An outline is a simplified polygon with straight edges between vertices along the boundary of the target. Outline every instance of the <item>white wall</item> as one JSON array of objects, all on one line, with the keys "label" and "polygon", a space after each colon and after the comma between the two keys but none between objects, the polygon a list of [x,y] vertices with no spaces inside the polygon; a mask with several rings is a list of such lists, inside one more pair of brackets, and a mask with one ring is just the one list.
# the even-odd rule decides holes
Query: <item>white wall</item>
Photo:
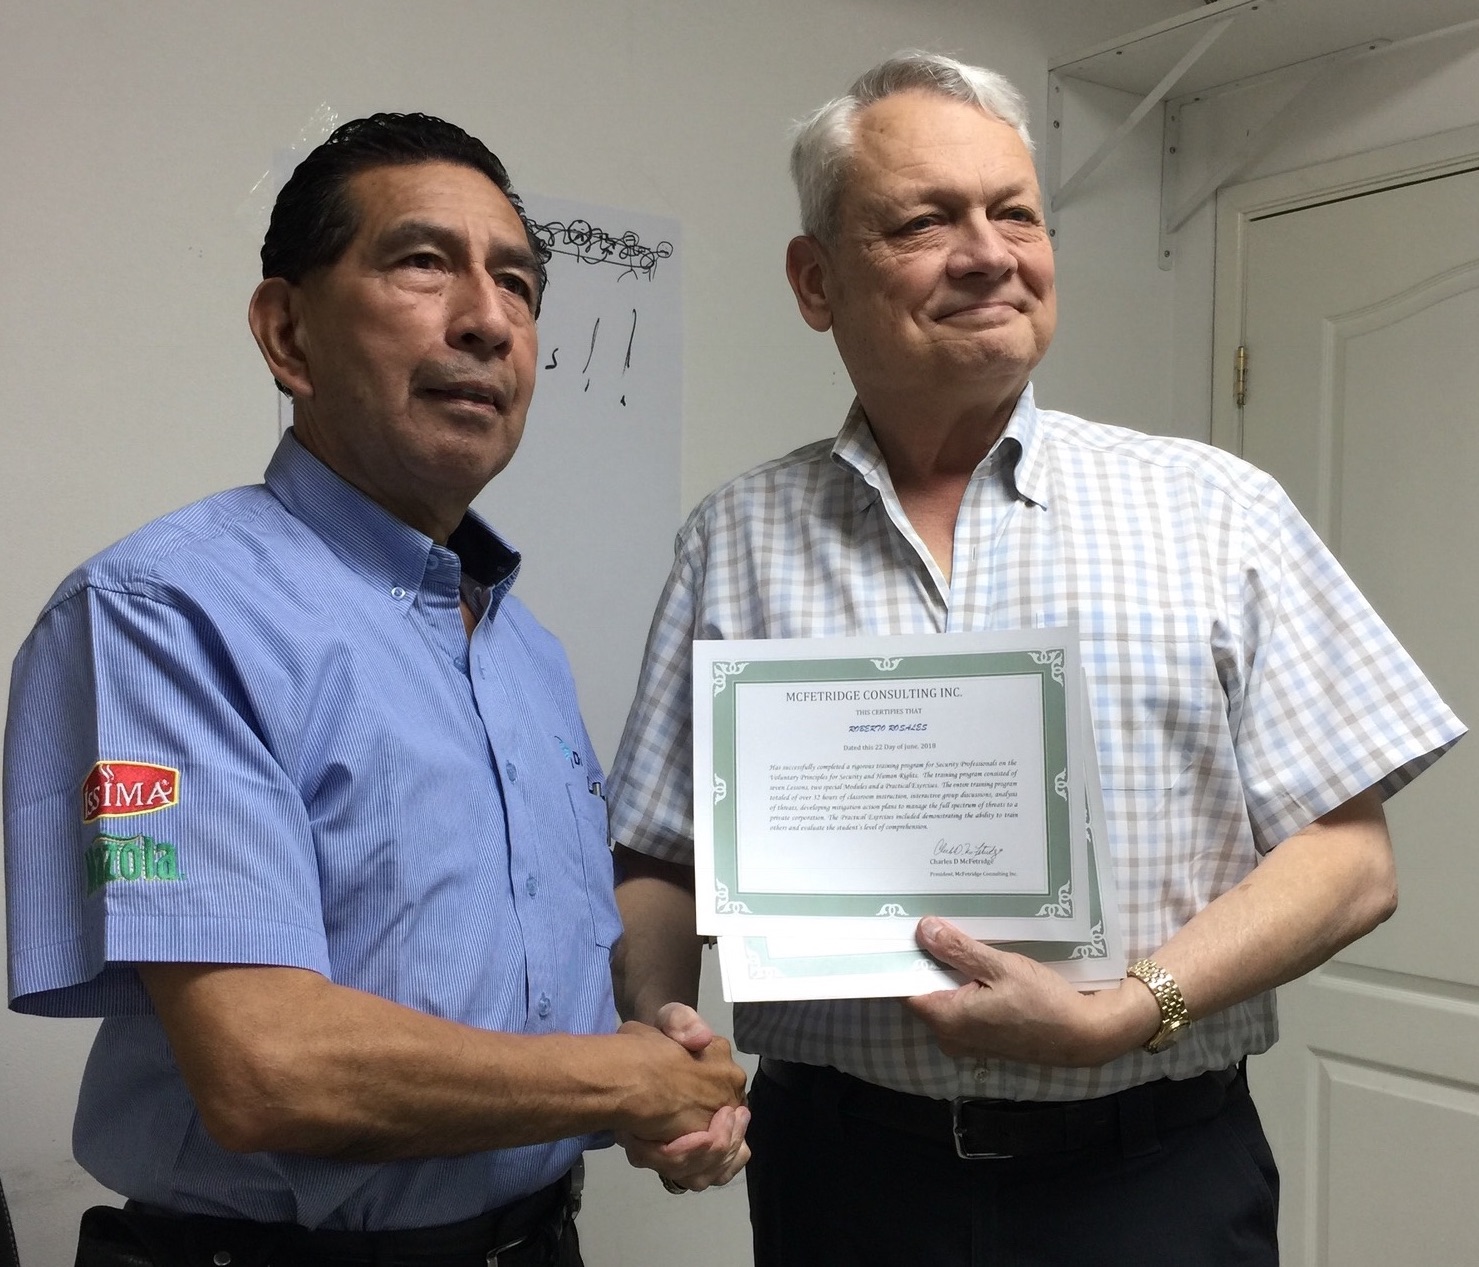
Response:
[{"label": "white wall", "polygon": [[[1157,267],[1160,157],[1159,129],[1153,117],[1144,121],[1093,175],[1060,212],[1055,237],[1060,317],[1058,334],[1034,381],[1039,403],[1103,421],[1156,433],[1184,434],[1166,365],[1172,329],[1173,275]],[[1137,97],[1081,82],[1064,81],[1062,169],[1065,178],[1079,168],[1137,104]]]},{"label": "white wall", "polygon": [[[0,417],[5,477],[0,655],[7,663],[48,593],[73,563],[155,515],[219,488],[257,479],[274,443],[275,396],[244,326],[267,204],[257,184],[282,149],[321,137],[325,109],[341,120],[379,109],[418,109],[450,117],[489,141],[525,189],[679,218],[685,232],[682,505],[738,470],[834,429],[850,397],[830,342],[802,326],[783,280],[782,251],[796,220],[785,172],[785,126],[886,53],[906,44],[938,48],[1002,69],[1041,107],[1048,59],[1179,10],[1181,0],[760,0],[730,5],[689,0],[479,0],[247,0],[207,6],[185,0],[0,1]],[[1156,140],[1146,134],[1092,183],[1062,221],[1063,316],[1059,341],[1039,377],[1048,402],[1160,430],[1176,429],[1170,362],[1173,281],[1154,268]],[[70,1113],[91,1024],[37,1020],[0,1013],[0,1165],[28,1267],[70,1263],[77,1212],[104,1195],[69,1160]],[[613,1154],[596,1159],[584,1225],[591,1267],[700,1261],[718,1266],[749,1262],[742,1190],[674,1200]],[[1078,101],[1084,146],[1121,104],[1111,95]],[[612,631],[640,642],[643,629]]]}]

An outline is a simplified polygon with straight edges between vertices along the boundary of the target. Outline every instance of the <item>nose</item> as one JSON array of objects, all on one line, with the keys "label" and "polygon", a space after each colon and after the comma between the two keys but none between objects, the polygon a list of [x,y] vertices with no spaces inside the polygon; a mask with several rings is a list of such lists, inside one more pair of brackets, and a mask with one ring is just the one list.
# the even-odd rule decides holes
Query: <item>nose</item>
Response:
[{"label": "nose", "polygon": [[959,278],[974,274],[985,274],[993,280],[1010,275],[1017,269],[1017,258],[1009,243],[989,214],[984,211],[976,211],[961,221],[947,264],[951,276]]},{"label": "nose", "polygon": [[463,274],[458,280],[447,335],[448,342],[459,349],[481,357],[493,356],[508,346],[513,338],[513,319],[508,305],[516,300],[484,270],[476,269]]}]

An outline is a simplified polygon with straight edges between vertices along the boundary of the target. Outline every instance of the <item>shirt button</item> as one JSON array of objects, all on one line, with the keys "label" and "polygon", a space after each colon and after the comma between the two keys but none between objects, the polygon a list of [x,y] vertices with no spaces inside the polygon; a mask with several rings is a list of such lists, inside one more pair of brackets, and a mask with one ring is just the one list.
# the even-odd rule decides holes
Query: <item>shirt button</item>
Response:
[{"label": "shirt button", "polygon": [[399,586],[395,586],[390,590],[390,594],[393,598],[398,600],[403,599],[407,596],[407,591],[403,588]]},{"label": "shirt button", "polygon": [[517,782],[518,774],[515,764],[511,761],[505,763],[505,773],[510,782]]},{"label": "shirt button", "polygon": [[466,672],[468,668],[468,662],[465,656],[460,655],[455,658],[455,666],[459,671]]},{"label": "shirt button", "polygon": [[427,556],[426,569],[429,571],[434,571],[439,567],[440,563],[438,556],[433,553]]},{"label": "shirt button", "polygon": [[536,877],[532,874],[526,877],[525,887],[527,894],[532,897],[536,895],[538,890],[538,882]]},{"label": "shirt button", "polygon": [[551,1011],[552,1005],[550,998],[547,994],[540,994],[537,1004],[537,1013],[542,1018],[547,1017]]}]

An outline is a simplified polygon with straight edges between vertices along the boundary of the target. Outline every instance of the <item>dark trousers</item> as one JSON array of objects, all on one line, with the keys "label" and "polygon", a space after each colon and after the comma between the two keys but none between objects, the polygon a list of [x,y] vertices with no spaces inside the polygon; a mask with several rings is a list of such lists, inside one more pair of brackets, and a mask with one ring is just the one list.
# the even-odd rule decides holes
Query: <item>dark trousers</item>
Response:
[{"label": "dark trousers", "polygon": [[1158,1132],[1152,1123],[1137,1123],[1131,1140],[1096,1144],[1043,1156],[962,1160],[949,1135],[934,1142],[847,1111],[846,1080],[826,1079],[815,1088],[784,1087],[761,1070],[750,1091],[753,1119],[747,1136],[753,1153],[747,1172],[756,1267],[1155,1267],[1277,1267],[1277,1172],[1243,1076],[1232,1083],[1222,1109],[1206,1121]]}]

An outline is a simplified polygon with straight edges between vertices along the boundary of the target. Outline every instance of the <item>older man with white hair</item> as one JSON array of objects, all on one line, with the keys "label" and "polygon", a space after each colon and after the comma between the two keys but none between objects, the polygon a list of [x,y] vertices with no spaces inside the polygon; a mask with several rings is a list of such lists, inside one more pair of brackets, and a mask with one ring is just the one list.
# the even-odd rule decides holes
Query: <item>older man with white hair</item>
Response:
[{"label": "older man with white hair", "polygon": [[618,998],[628,1015],[650,1020],[666,1002],[695,999],[699,953],[693,933],[690,643],[695,639],[936,633],[1078,624],[1131,966],[1118,988],[1082,995],[1035,961],[976,943],[939,918],[920,921],[920,944],[970,979],[964,987],[907,1000],[826,1000],[737,1006],[737,1043],[763,1057],[752,1091],[750,1195],[758,1264],[1275,1264],[1278,1177],[1244,1078],[1244,1060],[1276,1040],[1273,988],[1309,970],[1392,914],[1397,886],[1382,804],[1463,734],[1459,723],[1271,478],[1219,450],[1091,422],[1037,406],[1030,380],[1055,331],[1054,261],[1019,94],[999,75],[925,53],[885,61],[800,127],[792,157],[805,231],[788,246],[787,272],[805,322],[833,336],[858,396],[839,434],[755,469],[707,498],[684,527],[611,783],[626,933],[618,955]]}]

